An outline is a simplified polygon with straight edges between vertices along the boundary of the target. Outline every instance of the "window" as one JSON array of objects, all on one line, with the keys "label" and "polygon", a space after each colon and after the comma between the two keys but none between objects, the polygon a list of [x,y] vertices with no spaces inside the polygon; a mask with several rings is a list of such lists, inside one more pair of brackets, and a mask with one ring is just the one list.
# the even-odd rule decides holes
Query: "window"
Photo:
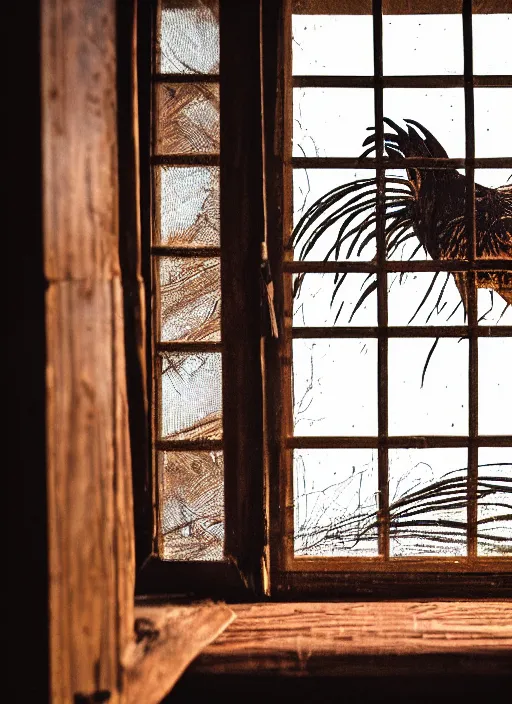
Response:
[{"label": "window", "polygon": [[512,153],[506,115],[512,106],[512,82],[505,34],[512,15],[489,7],[471,17],[471,3],[417,3],[407,15],[399,1],[364,3],[316,0],[263,4],[262,15],[230,2],[161,0],[154,13],[151,258],[152,280],[153,448],[158,576],[165,570],[189,590],[199,575],[214,575],[221,592],[239,581],[260,595],[337,594],[360,591],[396,594],[408,588],[426,594],[463,585],[487,589],[491,580],[484,575],[510,572],[512,467],[511,374],[506,360],[512,356],[511,280]]},{"label": "window", "polygon": [[221,560],[223,555],[224,531],[224,485],[222,430],[222,388],[219,163],[220,124],[219,103],[219,2],[174,2],[170,0],[159,4],[157,20],[157,52],[154,79],[153,188],[153,275],[154,283],[153,326],[155,339],[154,398],[159,525],[158,550],[163,559],[186,560]]}]

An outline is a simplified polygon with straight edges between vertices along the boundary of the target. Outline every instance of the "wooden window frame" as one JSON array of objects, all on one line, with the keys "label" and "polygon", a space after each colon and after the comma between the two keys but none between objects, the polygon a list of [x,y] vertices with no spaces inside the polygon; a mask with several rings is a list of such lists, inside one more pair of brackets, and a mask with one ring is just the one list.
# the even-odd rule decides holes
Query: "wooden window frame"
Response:
[{"label": "wooden window frame", "polygon": [[[200,449],[222,446],[224,454],[226,515],[225,520],[225,560],[216,562],[174,562],[161,560],[156,553],[156,489],[151,464],[150,442],[145,442],[145,464],[141,457],[141,474],[135,480],[136,551],[137,565],[136,593],[141,594],[189,594],[237,600],[262,597],[262,554],[265,536],[262,464],[263,460],[263,423],[260,336],[262,321],[261,299],[260,240],[262,229],[262,167],[261,146],[252,139],[260,123],[260,102],[259,81],[247,80],[247,76],[259,76],[259,24],[258,3],[222,2],[220,27],[220,103],[234,106],[221,119],[220,179],[221,259],[221,288],[223,431],[223,441],[193,443],[189,448]],[[152,82],[150,72],[155,12],[154,0],[148,0],[139,4],[138,53],[141,153],[142,266],[146,287],[146,319],[150,321],[151,279],[150,245],[151,241],[150,124]],[[151,332],[146,330],[147,368],[151,368]],[[178,442],[175,446],[187,450],[187,442]],[[224,166],[237,163],[237,172]],[[165,158],[153,158],[153,163],[166,162]],[[151,399],[151,382],[148,378],[148,394]],[[154,80],[161,81],[165,78],[157,75]]]},{"label": "wooden window frame", "polygon": [[[288,301],[283,282],[285,271],[300,267],[283,261],[281,233],[290,231],[291,166],[353,166],[355,159],[298,159],[285,152],[285,144],[291,145],[291,27],[291,0],[263,0],[263,15],[260,19],[258,0],[243,3],[221,0],[221,46],[220,101],[231,108],[221,113],[221,226],[223,394],[226,515],[225,561],[219,562],[173,562],[161,560],[155,553],[156,489],[150,468],[151,444],[139,435],[138,448],[145,447],[134,466],[137,579],[137,594],[187,594],[243,601],[267,598],[282,600],[368,596],[379,598],[492,597],[512,596],[512,573],[510,564],[494,559],[479,570],[471,564],[456,573],[451,562],[423,563],[422,570],[376,569],[374,563],[314,559],[302,569],[292,568],[282,548],[292,509],[289,481],[283,480],[293,442],[283,438],[290,421],[283,408],[283,395],[291,392],[284,364],[288,331],[277,340],[269,336],[260,271],[260,251],[266,202],[269,259],[275,287],[275,305],[278,320],[283,320]],[[150,65],[152,26],[152,0],[141,0],[139,7],[139,94],[141,141],[142,268],[147,287],[146,300],[151,301],[149,251],[151,214],[149,145],[151,97]],[[382,89],[388,85],[412,86],[419,82],[413,77],[382,77],[382,51],[376,53],[376,77],[360,78],[356,84],[376,87],[376,116],[382,116]],[[469,450],[470,482],[475,480],[477,436],[473,426],[466,445]],[[451,165],[474,169],[482,160],[474,160],[474,141],[467,144],[468,160],[449,160]],[[264,148],[261,141],[260,24],[263,47]],[[354,79],[314,78],[314,85],[354,85]],[[461,79],[429,77],[431,85],[461,85]],[[471,67],[466,59],[463,83],[467,97],[472,85]],[[475,409],[476,371],[472,372],[471,399]],[[152,345],[149,329],[146,344],[149,369]],[[382,354],[387,344],[387,337],[376,334]],[[377,443],[384,448],[391,446],[384,432]],[[383,140],[382,120],[376,120],[378,140]],[[477,335],[473,321],[469,324],[474,348]],[[380,482],[382,491],[386,476],[381,458]],[[503,85],[504,77],[493,77],[488,84]],[[461,440],[450,438],[446,446],[461,446]],[[380,402],[380,416],[386,426],[384,404]],[[379,290],[380,312],[386,292]],[[466,115],[471,113],[471,101],[466,98]],[[503,160],[493,160],[493,166],[509,164]],[[303,85],[309,79],[296,79],[294,85]],[[280,394],[266,392],[274,387],[281,390]]]}]

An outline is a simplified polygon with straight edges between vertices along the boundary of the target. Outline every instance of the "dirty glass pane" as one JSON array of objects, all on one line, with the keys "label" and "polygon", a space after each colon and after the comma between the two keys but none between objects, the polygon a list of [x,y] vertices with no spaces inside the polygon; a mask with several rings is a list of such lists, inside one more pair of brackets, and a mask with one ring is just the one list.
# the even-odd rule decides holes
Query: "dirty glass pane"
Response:
[{"label": "dirty glass pane", "polygon": [[425,325],[463,325],[467,322],[464,312],[464,308],[453,275],[449,273],[404,272],[388,274],[388,322],[390,326]]},{"label": "dirty glass pane", "polygon": [[[512,305],[502,298],[498,292],[494,289],[478,288],[478,320],[481,325],[512,325]],[[489,276],[496,285],[499,291],[502,282],[510,288],[512,294],[512,286],[508,283],[512,276],[509,272],[490,272]],[[482,271],[481,278],[484,276]]]},{"label": "dirty glass pane", "polygon": [[485,435],[512,435],[512,338],[478,338],[478,355],[479,359],[478,368],[479,400],[479,433]]},{"label": "dirty glass pane", "polygon": [[293,156],[306,156],[311,157],[320,156],[359,157],[363,150],[362,143],[368,134],[366,128],[374,124],[374,98],[372,89],[362,88],[294,88],[293,93]]},{"label": "dirty glass pane", "polygon": [[485,187],[499,189],[506,193],[506,190],[502,190],[503,189],[512,188],[512,171],[509,169],[494,168],[490,169],[479,169],[475,169],[475,183]]},{"label": "dirty glass pane", "polygon": [[160,504],[159,529],[160,557],[165,560],[222,560],[224,540],[224,473],[222,452],[178,452],[158,452],[159,492]]},{"label": "dirty glass pane", "polygon": [[495,157],[512,156],[512,132],[510,126],[512,111],[512,88],[474,88],[475,129],[475,157]]},{"label": "dirty glass pane", "polygon": [[394,435],[466,435],[468,430],[468,339],[442,338],[436,343],[435,338],[410,338],[404,339],[390,338],[389,343],[388,373],[389,377],[389,434]]},{"label": "dirty glass pane", "polygon": [[219,167],[182,167],[166,166],[157,168],[155,174],[155,183],[158,219],[154,228],[155,244],[181,246],[219,246],[220,217],[219,206]]},{"label": "dirty glass pane", "polygon": [[405,127],[404,119],[414,119],[430,131],[435,137],[445,150],[450,158],[465,158],[465,129],[464,92],[462,88],[386,88],[384,92],[383,104],[384,116]]},{"label": "dirty glass pane", "polygon": [[160,427],[160,438],[169,440],[182,439],[192,440],[197,439],[219,439],[222,435],[221,413],[222,409],[221,374],[221,353],[198,353],[194,354],[174,353],[160,353],[161,365],[160,390],[161,398]]},{"label": "dirty glass pane", "polygon": [[338,556],[353,557],[376,556],[378,552],[377,527],[377,490],[378,486],[377,465],[377,451],[364,449],[338,449],[306,450],[294,450],[294,556]]},{"label": "dirty glass pane", "polygon": [[494,448],[484,447],[479,449],[478,510],[478,537],[477,550],[479,555],[495,556],[512,554],[512,447]]},{"label": "dirty glass pane", "polygon": [[475,75],[499,75],[512,74],[512,59],[510,51],[510,38],[512,34],[512,13],[486,15],[482,14],[473,14],[472,22],[473,44],[473,71]]},{"label": "dirty glass pane", "polygon": [[370,261],[376,254],[374,214],[376,199],[375,169],[294,169],[293,178],[293,200],[295,233],[291,241],[296,259],[307,260],[322,260],[326,258],[333,260],[358,259],[362,261]]},{"label": "dirty glass pane", "polygon": [[182,340],[191,341],[214,341],[220,339],[220,260],[216,258],[209,259],[197,258],[165,258],[158,259],[160,279],[160,341]]},{"label": "dirty glass pane", "polygon": [[219,149],[220,128],[219,115],[219,86],[214,84],[158,84],[156,87],[158,111],[156,123],[155,154],[218,153]]},{"label": "dirty glass pane", "polygon": [[[455,14],[386,15],[383,18],[383,65],[384,75],[436,75],[463,74],[463,47],[462,16]],[[384,13],[388,3],[384,2]]]},{"label": "dirty glass pane", "polygon": [[377,326],[377,305],[376,276],[372,274],[349,274],[342,280],[343,276],[330,273],[309,273],[305,275],[295,275],[293,286],[294,295],[293,316],[293,325],[297,327],[312,326],[331,326],[336,325]]},{"label": "dirty glass pane", "polygon": [[371,2],[360,2],[362,12],[366,4],[366,13],[358,15],[292,15],[292,41],[293,75],[338,75],[343,76],[352,75],[373,76],[373,26],[371,12]]},{"label": "dirty glass pane", "polygon": [[467,450],[463,448],[437,448],[433,449],[389,449],[390,546],[390,555],[394,557],[415,556],[465,556],[467,552]]},{"label": "dirty glass pane", "polygon": [[159,58],[159,72],[164,73],[204,73],[209,74],[219,72],[219,19],[218,0],[161,0],[161,19],[159,37],[159,50],[156,54]]},{"label": "dirty glass pane", "polygon": [[295,435],[341,435],[352,436],[377,434],[377,340],[371,339],[295,339],[293,343],[294,421]]}]

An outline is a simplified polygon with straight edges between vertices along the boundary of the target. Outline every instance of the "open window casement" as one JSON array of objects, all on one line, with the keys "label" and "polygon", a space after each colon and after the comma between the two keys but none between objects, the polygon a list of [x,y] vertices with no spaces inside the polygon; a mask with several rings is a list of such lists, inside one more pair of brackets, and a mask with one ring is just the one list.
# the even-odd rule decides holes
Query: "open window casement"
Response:
[{"label": "open window casement", "polygon": [[442,590],[442,576],[468,594],[478,575],[510,573],[512,449],[510,356],[512,352],[511,193],[512,146],[506,119],[512,105],[512,83],[506,40],[512,14],[485,3],[430,3],[285,2],[248,9],[226,2],[166,2],[154,7],[152,94],[150,238],[153,442],[153,482],[156,508],[151,559],[140,577],[147,588],[165,591],[166,574],[181,588],[205,590],[204,576],[215,578],[214,593],[249,588],[254,594],[344,594],[384,583],[392,596],[407,588],[420,595]]}]

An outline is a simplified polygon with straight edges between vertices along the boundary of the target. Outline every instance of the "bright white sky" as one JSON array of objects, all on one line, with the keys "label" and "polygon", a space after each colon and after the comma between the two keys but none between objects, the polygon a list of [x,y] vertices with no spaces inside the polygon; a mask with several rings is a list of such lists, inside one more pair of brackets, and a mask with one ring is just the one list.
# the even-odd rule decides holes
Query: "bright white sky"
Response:
[{"label": "bright white sky", "polygon": [[[295,431],[297,435],[377,435],[377,342],[371,340],[298,340],[294,341]],[[400,435],[463,435],[468,433],[468,342],[455,339],[441,339],[432,357],[422,389],[420,384],[423,367],[434,338],[389,341],[389,433]],[[354,513],[359,502],[368,507],[375,504],[377,453],[369,450],[313,450],[296,452],[296,529]],[[374,125],[372,89],[294,89],[294,156],[360,156],[367,127]],[[458,75],[463,74],[462,17],[450,15],[385,16],[383,27],[384,75]],[[301,16],[293,16],[293,71],[295,75],[373,75],[371,16]],[[464,157],[464,97],[462,89],[385,89],[384,114],[400,124],[403,118],[415,118],[436,136],[451,157]],[[510,402],[512,395],[512,339],[494,338],[479,341],[480,434],[512,434]],[[342,299],[345,303],[337,325],[377,325],[376,294],[371,295],[349,324],[349,318],[366,275],[351,274],[344,283],[334,309],[330,307],[333,275],[308,274],[294,308],[294,326],[332,325]],[[475,136],[477,157],[512,156],[512,89],[475,89]],[[403,450],[390,453],[390,499],[466,465],[466,450]],[[474,74],[511,74],[511,66],[512,15],[489,16],[477,15],[473,18],[474,50]],[[369,170],[311,170],[294,173],[294,199],[295,221],[320,196],[341,183],[375,175]],[[389,275],[389,325],[407,325],[431,282],[432,274],[408,274],[400,285],[397,275]],[[461,308],[448,322],[446,319],[461,299],[451,278],[444,292],[445,309],[428,317],[446,278],[439,275],[434,291],[412,324],[423,325],[465,324]],[[511,171],[477,170],[476,182],[495,187],[506,183]],[[482,323],[512,325],[512,309],[498,321],[506,303],[495,293],[493,310]],[[482,449],[480,462],[512,462],[511,448]],[[417,554],[418,541],[392,541],[391,554]],[[307,258],[323,259],[334,233],[327,233]],[[463,554],[463,544],[444,547],[423,545],[431,554]],[[377,554],[377,540],[368,541],[362,551],[347,548],[346,554]],[[479,290],[479,315],[483,315],[490,307],[490,292]],[[369,245],[360,260],[370,260],[376,252]],[[323,553],[322,547],[316,547],[312,554]],[[395,258],[407,258],[408,249]],[[504,525],[499,529],[511,537]]]}]

